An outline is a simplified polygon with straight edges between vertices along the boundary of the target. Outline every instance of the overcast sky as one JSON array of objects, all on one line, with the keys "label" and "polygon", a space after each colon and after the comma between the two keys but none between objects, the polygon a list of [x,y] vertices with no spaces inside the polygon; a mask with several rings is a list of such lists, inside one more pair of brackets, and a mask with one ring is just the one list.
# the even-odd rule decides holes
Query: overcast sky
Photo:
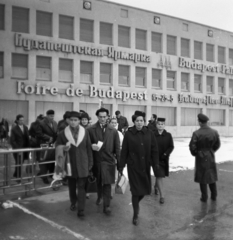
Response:
[{"label": "overcast sky", "polygon": [[126,5],[133,6],[138,8],[145,9],[159,13],[161,13],[200,23],[210,26],[233,32],[233,0],[107,0],[110,1],[120,3]]}]

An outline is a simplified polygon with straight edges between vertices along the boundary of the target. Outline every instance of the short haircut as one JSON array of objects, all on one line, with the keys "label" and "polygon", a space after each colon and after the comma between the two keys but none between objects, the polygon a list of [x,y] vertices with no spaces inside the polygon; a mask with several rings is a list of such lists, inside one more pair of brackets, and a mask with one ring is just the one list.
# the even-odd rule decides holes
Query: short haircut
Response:
[{"label": "short haircut", "polygon": [[[132,118],[132,122],[135,122],[138,117],[139,117],[141,116],[135,115],[133,115]],[[144,123],[145,121],[145,117],[142,116],[140,117],[143,117]]]},{"label": "short haircut", "polygon": [[100,112],[106,112],[108,116],[109,114],[109,113],[108,109],[102,108],[98,109],[96,112],[96,116],[98,116]]},{"label": "short haircut", "polygon": [[22,114],[18,114],[16,117],[16,121],[19,121],[20,118],[24,118],[24,117]]},{"label": "short haircut", "polygon": [[119,115],[121,113],[118,109],[115,113],[115,115]]},{"label": "short haircut", "polygon": [[55,111],[53,110],[49,110],[45,113],[48,115],[54,115],[55,113]]}]

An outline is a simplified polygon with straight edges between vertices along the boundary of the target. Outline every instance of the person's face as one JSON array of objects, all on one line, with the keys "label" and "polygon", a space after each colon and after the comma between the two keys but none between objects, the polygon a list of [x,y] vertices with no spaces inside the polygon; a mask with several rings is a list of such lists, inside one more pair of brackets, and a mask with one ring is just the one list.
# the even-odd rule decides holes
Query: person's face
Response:
[{"label": "person's face", "polygon": [[110,123],[110,125],[114,128],[116,128],[117,124],[117,120],[116,119],[112,119]]},{"label": "person's face", "polygon": [[107,119],[108,117],[106,112],[99,112],[98,116],[98,120],[100,124],[106,124]]},{"label": "person's face", "polygon": [[119,113],[119,114],[115,116],[118,118],[120,118],[121,114]]},{"label": "person's face", "polygon": [[82,125],[85,126],[88,124],[88,119],[86,118],[82,118],[81,121]]},{"label": "person's face", "polygon": [[70,119],[68,118],[65,119],[65,120],[68,125],[70,123]]},{"label": "person's face", "polygon": [[152,114],[150,121],[151,120],[153,122],[155,120]]},{"label": "person's face", "polygon": [[160,130],[164,130],[165,126],[165,123],[163,122],[157,122],[157,129]]},{"label": "person's face", "polygon": [[23,125],[24,123],[24,118],[23,117],[18,120],[18,125]]},{"label": "person's face", "polygon": [[54,114],[50,114],[48,115],[47,116],[47,117],[49,121],[53,121],[54,119]]},{"label": "person's face", "polygon": [[69,123],[71,127],[75,128],[75,127],[79,126],[80,123],[80,119],[76,117],[71,117],[70,119],[70,123]]},{"label": "person's face", "polygon": [[144,124],[144,120],[142,116],[138,116],[134,122],[135,125],[138,130],[141,130],[143,128]]},{"label": "person's face", "polygon": [[92,120],[89,120],[89,124],[91,125],[92,124]]}]

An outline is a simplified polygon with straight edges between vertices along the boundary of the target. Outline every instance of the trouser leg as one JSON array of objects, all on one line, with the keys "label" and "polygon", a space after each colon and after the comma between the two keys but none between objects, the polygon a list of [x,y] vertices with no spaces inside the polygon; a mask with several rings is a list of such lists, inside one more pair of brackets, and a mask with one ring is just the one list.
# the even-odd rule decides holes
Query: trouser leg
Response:
[{"label": "trouser leg", "polygon": [[216,183],[211,183],[213,184],[209,184],[209,186],[211,193],[211,199],[215,200],[217,196],[217,187]]},{"label": "trouser leg", "polygon": [[76,187],[77,180],[75,178],[69,177],[68,178],[69,195],[71,204],[75,204],[77,200]]},{"label": "trouser leg", "polygon": [[111,184],[104,184],[103,187],[103,202],[104,208],[106,207],[110,207],[111,195]]},{"label": "trouser leg", "polygon": [[98,199],[102,198],[103,194],[103,189],[101,177],[98,177],[97,180],[97,195]]},{"label": "trouser leg", "polygon": [[200,182],[200,188],[202,195],[202,200],[206,201],[208,197],[207,188],[207,184],[201,184]]},{"label": "trouser leg", "polygon": [[15,161],[15,165],[19,165],[20,166],[16,166],[15,169],[13,176],[16,178],[20,178],[21,176],[21,169],[22,155],[18,154],[19,153],[15,153],[13,154]]},{"label": "trouser leg", "polygon": [[86,193],[86,192],[85,188],[87,179],[86,177],[84,178],[79,178],[77,179],[78,189],[78,198],[77,196],[78,202],[78,211],[84,211],[85,207]]},{"label": "trouser leg", "polygon": [[135,218],[136,216],[137,218],[139,211],[139,196],[132,195],[132,204]]}]

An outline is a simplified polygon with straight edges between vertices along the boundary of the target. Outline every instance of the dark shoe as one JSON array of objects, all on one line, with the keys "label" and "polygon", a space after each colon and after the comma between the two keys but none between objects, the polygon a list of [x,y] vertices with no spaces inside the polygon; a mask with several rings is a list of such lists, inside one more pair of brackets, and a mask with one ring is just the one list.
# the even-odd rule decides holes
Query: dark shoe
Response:
[{"label": "dark shoe", "polygon": [[205,203],[207,202],[207,199],[201,198],[200,197],[200,201],[201,201]]},{"label": "dark shoe", "polygon": [[76,205],[75,204],[71,204],[70,206],[70,210],[73,211],[77,210],[76,209]]},{"label": "dark shoe", "polygon": [[159,202],[161,203],[159,204],[164,204],[165,200],[163,197],[161,197]]},{"label": "dark shoe", "polygon": [[111,214],[111,210],[110,207],[105,207],[103,210],[103,211],[106,215],[110,215]]},{"label": "dark shoe", "polygon": [[77,216],[80,217],[84,217],[85,215],[84,216],[84,212],[85,211],[81,210],[79,212],[78,210]]},{"label": "dark shoe", "polygon": [[212,202],[213,201],[216,201],[217,197],[211,197]]},{"label": "dark shoe", "polygon": [[102,198],[98,198],[96,201],[96,205],[100,205],[102,202]]},{"label": "dark shoe", "polygon": [[138,224],[138,216],[134,216],[133,218],[133,222],[132,220],[133,225],[137,226]]},{"label": "dark shoe", "polygon": [[157,195],[158,195],[158,190],[155,186],[154,190],[154,194]]},{"label": "dark shoe", "polygon": [[50,183],[47,177],[43,177],[42,180],[44,184],[50,184]]}]

